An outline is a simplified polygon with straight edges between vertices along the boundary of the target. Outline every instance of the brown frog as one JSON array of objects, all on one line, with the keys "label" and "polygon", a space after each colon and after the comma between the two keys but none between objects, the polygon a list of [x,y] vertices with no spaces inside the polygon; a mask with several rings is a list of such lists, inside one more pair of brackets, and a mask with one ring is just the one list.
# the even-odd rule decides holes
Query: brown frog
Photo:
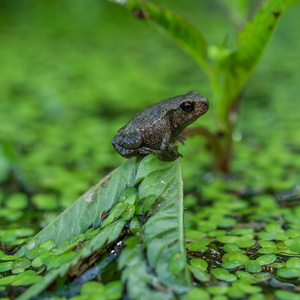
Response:
[{"label": "brown frog", "polygon": [[177,96],[158,102],[143,109],[134,116],[125,126],[120,129],[112,140],[112,144],[116,151],[125,158],[129,158],[133,156],[141,157],[151,153],[156,154],[160,160],[170,161],[174,160],[179,156],[183,156],[177,151],[178,147],[171,144],[177,139],[183,143],[183,138],[179,135],[185,128],[207,112],[209,105],[209,101],[194,90],[186,94]]}]

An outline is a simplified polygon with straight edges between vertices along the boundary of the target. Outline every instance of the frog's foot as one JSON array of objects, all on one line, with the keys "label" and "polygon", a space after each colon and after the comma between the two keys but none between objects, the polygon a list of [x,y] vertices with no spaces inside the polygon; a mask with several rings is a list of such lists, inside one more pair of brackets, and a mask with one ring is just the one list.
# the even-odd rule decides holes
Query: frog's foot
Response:
[{"label": "frog's foot", "polygon": [[166,161],[173,161],[177,159],[180,155],[182,158],[182,155],[177,151],[178,147],[173,145],[171,146],[164,150],[166,151],[161,151],[162,158],[160,158],[161,160]]},{"label": "frog's foot", "polygon": [[142,147],[135,150],[139,152],[139,154],[144,155],[151,154],[151,153],[156,155],[156,157],[157,155],[160,160],[162,157],[161,153],[148,147]]},{"label": "frog's foot", "polygon": [[186,139],[186,137],[180,134],[179,134],[177,138],[175,139],[177,140],[183,144],[184,146]]}]

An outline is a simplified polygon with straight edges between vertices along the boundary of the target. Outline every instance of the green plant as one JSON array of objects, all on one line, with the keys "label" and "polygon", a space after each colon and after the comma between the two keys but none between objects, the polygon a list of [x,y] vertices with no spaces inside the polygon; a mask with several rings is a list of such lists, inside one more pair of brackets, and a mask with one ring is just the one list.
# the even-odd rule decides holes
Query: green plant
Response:
[{"label": "green plant", "polygon": [[201,31],[180,15],[169,10],[155,5],[148,1],[140,0],[131,0],[121,1],[113,0],[127,6],[137,18],[144,19],[159,27],[190,55],[204,71],[210,82],[212,92],[211,100],[216,121],[214,132],[203,127],[194,128],[186,130],[186,135],[199,134],[206,137],[213,152],[216,168],[223,173],[228,173],[232,154],[233,142],[232,138],[237,120],[239,103],[242,97],[246,83],[253,71],[266,47],[283,12],[298,0],[262,0],[252,20],[245,20],[243,16],[249,13],[251,1],[239,0],[232,1],[226,0],[220,2],[226,7],[237,26],[238,36],[233,46],[229,47],[226,36],[219,46],[208,45],[206,40]]}]

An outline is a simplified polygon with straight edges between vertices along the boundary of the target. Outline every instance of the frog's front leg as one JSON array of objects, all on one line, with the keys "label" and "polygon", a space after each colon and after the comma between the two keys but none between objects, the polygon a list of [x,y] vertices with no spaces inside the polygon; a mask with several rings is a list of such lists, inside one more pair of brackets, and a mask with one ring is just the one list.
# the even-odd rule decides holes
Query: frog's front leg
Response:
[{"label": "frog's front leg", "polygon": [[178,147],[176,146],[170,145],[171,136],[171,132],[166,132],[163,138],[160,148],[162,158],[160,159],[168,161],[172,161],[178,158],[178,156],[183,156],[177,151]]}]

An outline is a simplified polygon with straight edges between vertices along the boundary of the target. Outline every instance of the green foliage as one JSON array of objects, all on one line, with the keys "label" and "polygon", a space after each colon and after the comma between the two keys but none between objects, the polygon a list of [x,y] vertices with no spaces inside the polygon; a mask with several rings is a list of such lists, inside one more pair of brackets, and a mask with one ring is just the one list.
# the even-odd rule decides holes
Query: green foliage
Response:
[{"label": "green foliage", "polygon": [[[209,96],[208,85],[190,59],[150,30],[142,20],[133,21],[120,7],[104,1],[91,0],[87,7],[77,0],[70,2],[64,0],[40,2],[7,1],[1,8],[0,55],[1,66],[0,137],[0,297],[13,298],[36,282],[35,291],[43,290],[53,280],[51,295],[41,292],[37,297],[58,299],[67,289],[82,298],[90,298],[79,290],[85,278],[96,283],[99,278],[89,276],[100,270],[103,282],[96,285],[96,290],[117,294],[121,291],[120,280],[126,267],[118,263],[130,261],[136,256],[123,293],[127,293],[128,281],[132,283],[132,293],[150,293],[162,298],[172,297],[170,290],[160,283],[154,269],[150,275],[144,251],[139,248],[144,228],[140,215],[150,214],[157,200],[153,194],[137,205],[138,191],[136,187],[125,188],[117,200],[125,204],[122,213],[103,229],[103,236],[98,229],[84,227],[82,232],[58,244],[51,240],[38,244],[23,257],[13,254],[37,232],[52,222],[63,209],[67,207],[102,176],[121,162],[122,158],[113,152],[110,141],[115,132],[141,108],[163,98],[194,88]],[[270,47],[258,68],[242,103],[242,120],[234,132],[235,156],[230,177],[224,178],[208,172],[211,168],[211,161],[204,150],[204,142],[191,136],[180,150],[184,156],[181,162],[186,194],[184,198],[188,269],[196,286],[180,296],[184,299],[218,299],[243,298],[252,300],[269,299],[299,299],[298,294],[291,284],[297,284],[300,227],[299,222],[299,133],[299,100],[294,96],[299,94],[299,40],[296,32],[299,8],[285,14]],[[207,40],[203,45],[210,68],[223,61],[235,48],[229,35],[228,42],[216,47],[221,39],[220,28],[231,31],[224,13],[215,5],[216,1],[193,1],[190,6],[181,5],[181,1],[161,1],[198,23]],[[242,30],[248,11],[247,1],[227,0],[230,15],[235,11],[235,22]],[[172,274],[182,269],[184,256],[177,249],[167,262]],[[32,262],[29,268],[12,268],[13,263],[24,257]],[[246,271],[246,260],[255,261],[262,267],[262,271],[251,273],[251,263]],[[91,266],[82,259],[76,265],[77,254],[83,247]],[[199,122],[214,130],[210,114]],[[75,263],[75,268],[55,270],[60,265]],[[118,236],[121,231],[122,247],[119,238],[103,245],[103,241]],[[210,97],[212,111],[217,110],[215,97]],[[219,269],[226,269],[237,281],[226,281],[228,273]],[[100,215],[107,220],[113,210],[108,210]],[[272,287],[275,278],[284,290]],[[100,254],[88,247],[89,243],[99,248]],[[223,286],[221,295],[217,295],[219,286]],[[78,221],[72,219],[71,228]],[[80,268],[85,273],[76,272]]]},{"label": "green foliage", "polygon": [[[123,240],[124,244],[118,263],[121,274],[120,278],[125,285],[131,299],[154,296],[163,299],[188,291],[192,285],[186,262],[186,255],[184,243],[183,204],[183,196],[182,183],[179,161],[166,163],[159,160],[152,154],[140,161],[132,159],[112,172],[82,196],[20,249],[16,255],[2,255],[0,267],[1,272],[6,273],[6,277],[0,280],[0,285],[34,285],[18,297],[19,300],[28,299],[41,293],[47,286],[63,277],[74,274],[81,274],[90,265],[89,261],[95,261],[104,254],[108,245],[116,245],[118,241]],[[86,297],[88,288],[92,284],[97,290],[101,289],[105,295],[111,293],[110,288],[111,283],[105,286],[93,282],[82,286],[80,299]],[[158,287],[167,287],[172,291],[169,295],[165,292],[159,292],[149,288],[155,280]],[[28,274],[22,279],[14,274],[24,274],[28,268],[39,271]],[[132,230],[127,233],[124,227],[128,221]],[[121,293],[122,288],[118,285],[116,293]],[[146,201],[151,198],[151,207]],[[154,271],[148,272],[149,265]],[[142,222],[139,217],[145,218]],[[118,297],[112,292],[113,297]],[[88,228],[92,226],[98,229]]]},{"label": "green foliage", "polygon": [[[280,17],[288,7],[294,4],[295,0],[291,1],[287,0],[264,0],[254,17],[252,21],[246,20],[243,30],[239,31],[238,37],[233,47],[229,48],[226,42],[220,42],[220,46],[207,46],[207,42],[199,29],[195,27],[188,21],[178,14],[166,9],[157,6],[148,1],[140,0],[128,0],[124,2],[131,11],[139,18],[147,20],[161,29],[191,55],[191,56],[201,67],[209,78],[212,90],[212,97],[213,105],[217,118],[215,121],[218,133],[209,134],[210,130],[199,130],[199,134],[203,134],[208,139],[215,157],[215,164],[218,170],[227,173],[229,170],[229,164],[231,159],[233,143],[232,137],[236,122],[237,116],[237,107],[241,97],[245,84],[249,78],[258,62],[267,45]],[[235,1],[236,7],[231,3],[226,2],[228,9],[234,12],[241,10],[245,11],[245,4],[240,1]],[[219,137],[221,131],[223,136]]]}]

